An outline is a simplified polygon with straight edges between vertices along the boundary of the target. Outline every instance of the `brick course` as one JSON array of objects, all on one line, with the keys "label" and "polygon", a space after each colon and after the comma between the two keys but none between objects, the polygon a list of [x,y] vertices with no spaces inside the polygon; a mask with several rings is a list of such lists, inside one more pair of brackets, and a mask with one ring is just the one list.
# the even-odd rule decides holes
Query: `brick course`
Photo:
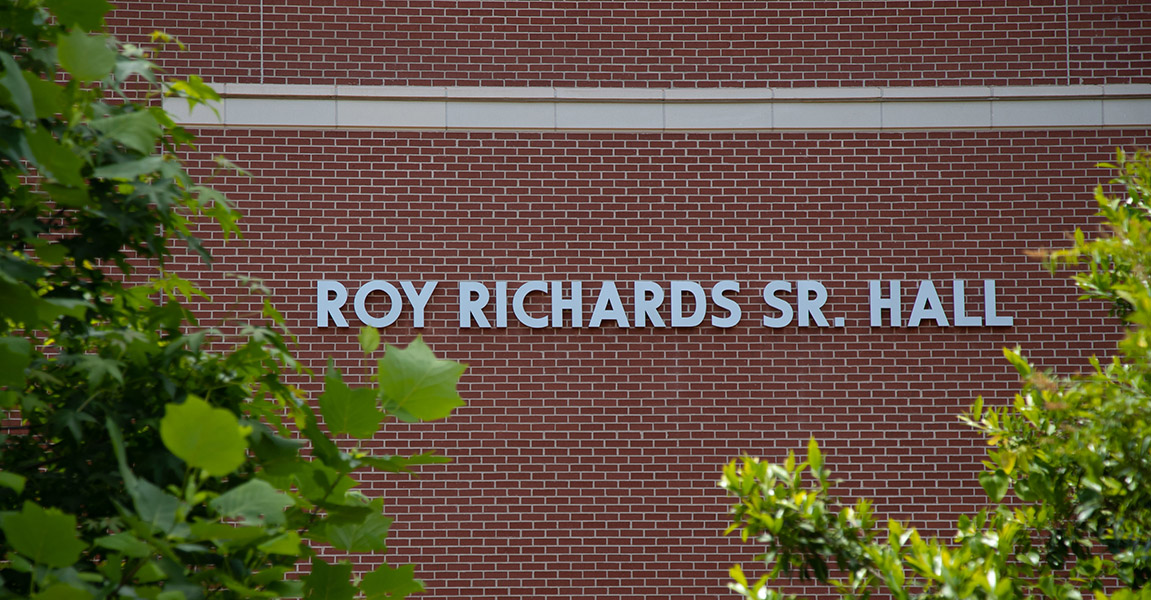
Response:
[{"label": "brick course", "polygon": [[[841,133],[457,133],[228,128],[201,131],[201,146],[189,159],[195,173],[209,179],[211,155],[224,154],[254,174],[215,179],[245,214],[243,240],[208,240],[219,260],[212,271],[183,260],[217,302],[199,307],[208,321],[222,321],[249,308],[227,272],[264,277],[298,338],[301,358],[319,373],[330,355],[347,374],[363,376],[353,329],[315,328],[314,281],[334,278],[353,288],[369,280],[443,280],[420,331],[406,314],[382,335],[400,345],[420,333],[442,356],[471,364],[461,389],[470,404],[442,424],[391,425],[369,445],[389,453],[438,449],[456,459],[451,465],[421,469],[421,478],[366,477],[396,518],[388,562],[416,562],[433,598],[534,598],[549,594],[580,598],[727,598],[726,571],[735,562],[751,563],[756,549],[721,537],[727,501],[716,485],[722,464],[744,452],[779,460],[813,435],[822,442],[845,497],[873,497],[880,512],[947,535],[957,514],[976,510],[985,499],[974,477],[984,446],[956,417],[979,394],[995,405],[1009,401],[1018,383],[1000,348],[1020,344],[1035,363],[1067,375],[1086,368],[1089,355],[1109,356],[1120,330],[1100,304],[1077,302],[1066,273],[1051,275],[1024,252],[1061,245],[1076,226],[1093,233],[1091,189],[1110,175],[1094,165],[1120,148],[1146,147],[1151,138],[1145,130],[1094,130]],[[461,330],[456,323],[454,281],[606,280],[740,282],[743,321],[732,329],[524,328]],[[1006,328],[872,328],[867,324],[866,280],[903,278],[905,317],[920,279],[935,279],[948,306],[951,279],[998,280],[1001,310],[1016,320]],[[774,279],[821,281],[830,290],[826,315],[846,317],[845,328],[764,328],[758,288]],[[598,286],[584,283],[587,312]],[[383,557],[356,556],[364,564]]]},{"label": "brick course", "polygon": [[161,29],[179,37],[189,48],[162,61],[175,74],[198,73],[210,81],[271,84],[700,87],[1043,85],[1148,83],[1151,79],[1151,5],[1143,0],[982,2],[971,0],[835,1],[638,1],[634,2],[568,1],[346,0],[322,3],[293,0],[203,0],[174,3],[149,0],[124,0],[109,21],[115,35],[140,44],[152,30]]}]

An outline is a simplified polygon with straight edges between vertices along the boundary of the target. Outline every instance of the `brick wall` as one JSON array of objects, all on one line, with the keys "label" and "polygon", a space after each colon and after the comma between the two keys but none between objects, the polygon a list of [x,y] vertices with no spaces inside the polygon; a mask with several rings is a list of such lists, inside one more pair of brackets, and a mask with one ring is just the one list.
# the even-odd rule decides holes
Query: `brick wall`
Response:
[{"label": "brick wall", "polygon": [[[217,247],[213,271],[191,266],[218,302],[200,307],[210,321],[247,310],[236,286],[221,274],[235,272],[266,278],[299,341],[300,355],[319,372],[330,355],[345,372],[363,373],[352,329],[315,328],[315,280],[334,278],[353,288],[370,279],[444,281],[428,308],[426,328],[416,330],[407,314],[383,332],[386,341],[402,344],[419,333],[445,358],[471,363],[461,390],[470,403],[445,423],[389,427],[372,445],[387,453],[439,449],[455,458],[451,465],[422,469],[420,479],[369,476],[368,484],[396,517],[388,562],[416,562],[433,598],[633,598],[727,598],[726,571],[734,562],[751,563],[756,549],[721,537],[727,502],[716,485],[722,463],[745,452],[778,460],[814,435],[823,445],[846,497],[873,497],[880,512],[947,535],[956,515],[979,507],[984,497],[974,477],[984,446],[955,417],[980,393],[996,405],[1009,401],[1017,382],[1000,348],[1020,344],[1036,363],[1065,374],[1083,369],[1090,354],[1108,355],[1119,332],[1102,305],[1076,302],[1065,273],[1053,276],[1023,253],[1061,244],[1077,225],[1093,232],[1091,189],[1108,174],[1094,165],[1118,148],[1146,147],[1151,138],[1145,130],[992,131],[857,133],[455,133],[228,128],[202,131],[200,151],[190,157],[196,173],[209,178],[209,157],[222,153],[253,173],[251,178],[227,176],[215,180],[246,214],[244,239]],[[743,320],[734,328],[555,328],[459,329],[454,281],[606,280],[740,281]],[[868,326],[866,280],[998,280],[1001,311],[1014,316],[1012,327],[890,329]],[[775,279],[821,281],[830,290],[825,314],[845,317],[844,328],[764,328],[758,288]],[[588,311],[598,285],[585,284]],[[915,291],[904,289],[906,315]]]},{"label": "brick wall", "polygon": [[176,74],[197,73],[214,82],[369,85],[410,85],[712,87],[1031,85],[1147,83],[1151,74],[1151,4],[1141,0],[1039,0],[1000,2],[969,0],[838,1],[784,0],[745,2],[736,0],[607,2],[584,0],[557,1],[353,0],[319,3],[301,0],[203,0],[174,3],[149,0],[124,0],[109,22],[115,35],[139,43],[159,28],[179,37],[189,48],[162,61]]}]

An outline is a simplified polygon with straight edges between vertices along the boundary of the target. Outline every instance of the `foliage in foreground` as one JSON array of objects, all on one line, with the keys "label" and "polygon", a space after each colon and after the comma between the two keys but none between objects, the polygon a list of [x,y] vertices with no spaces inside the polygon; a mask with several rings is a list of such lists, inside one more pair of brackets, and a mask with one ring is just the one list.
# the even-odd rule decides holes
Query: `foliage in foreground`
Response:
[{"label": "foliage in foreground", "polygon": [[1120,152],[1115,181],[1125,192],[1110,198],[1100,187],[1095,194],[1110,234],[1090,242],[1077,230],[1073,248],[1051,255],[1052,265],[1086,260],[1087,270],[1075,277],[1086,297],[1108,301],[1131,324],[1117,356],[1106,365],[1094,360],[1092,373],[1059,379],[1036,370],[1017,350],[1004,350],[1024,381],[1011,407],[986,409],[979,400],[963,419],[985,435],[990,447],[979,482],[995,505],[974,515],[960,517],[956,537],[950,542],[924,539],[913,529],[891,519],[884,527],[875,522],[869,502],[862,500],[848,507],[831,494],[830,476],[814,438],[802,463],[792,454],[782,466],[746,457],[726,465],[720,485],[739,500],[731,509],[732,527],[743,539],[767,547],[762,558],[769,572],[751,582],[738,565],[731,570],[731,588],[747,598],[778,599],[788,596],[770,585],[778,578],[794,574],[830,585],[845,598],[866,598],[878,592],[900,600],[1049,598],[1053,600],[1079,600],[1085,595],[1118,600],[1151,599],[1151,445],[1151,227],[1151,155],[1141,153],[1129,159]]},{"label": "foliage in foreground", "polygon": [[[303,392],[284,379],[303,372],[288,350],[280,316],[266,299],[260,321],[240,324],[238,337],[198,328],[190,311],[177,300],[198,292],[164,266],[172,242],[182,242],[208,258],[192,231],[196,220],[215,220],[227,235],[238,235],[237,214],[220,193],[192,181],[173,152],[194,140],[153,101],[133,102],[125,90],[129,79],[136,93],[175,95],[194,105],[217,98],[199,79],[160,82],[146,51],[98,33],[109,5],[103,0],[0,0],[0,341],[0,403],[9,424],[0,438],[0,597],[75,600],[115,597],[181,599],[297,596],[349,600],[359,592],[370,598],[401,598],[421,588],[411,566],[379,568],[355,580],[349,562],[327,563],[312,547],[329,546],[345,551],[382,553],[391,520],[382,514],[382,501],[359,493],[352,471],[367,468],[396,472],[446,460],[433,455],[375,456],[335,442],[328,434],[370,439],[388,417],[409,421],[444,418],[462,402],[455,390],[463,365],[437,359],[419,339],[405,349],[386,347],[369,387],[349,387],[331,367],[317,402],[328,431],[323,431]],[[366,356],[378,350],[379,333],[365,329],[359,339]],[[310,574],[297,579],[288,576],[300,559],[310,560]]]}]

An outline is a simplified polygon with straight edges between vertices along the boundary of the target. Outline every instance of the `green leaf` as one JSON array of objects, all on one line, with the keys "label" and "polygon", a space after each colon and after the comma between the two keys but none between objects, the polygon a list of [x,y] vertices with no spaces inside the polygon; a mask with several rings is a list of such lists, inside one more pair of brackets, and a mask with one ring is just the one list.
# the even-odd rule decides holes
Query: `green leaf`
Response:
[{"label": "green leaf", "polygon": [[8,544],[16,551],[35,563],[52,567],[67,567],[78,561],[86,545],[76,537],[77,522],[75,517],[53,508],[45,509],[30,501],[25,501],[21,513],[8,512],[0,516],[0,526],[3,530]]},{"label": "green leaf", "polygon": [[92,82],[101,80],[113,70],[116,60],[116,53],[108,47],[106,36],[102,34],[90,35],[79,27],[66,34],[59,35],[57,39],[58,58],[61,66],[80,82]]},{"label": "green leaf", "polygon": [[105,0],[45,0],[45,4],[56,17],[59,23],[66,26],[75,26],[88,31],[94,31],[102,29],[104,24],[104,15],[114,7]]},{"label": "green leaf", "polygon": [[365,595],[367,600],[401,600],[409,595],[425,591],[422,582],[414,578],[414,565],[405,565],[394,569],[387,565],[382,565],[375,570],[364,575],[360,586]]},{"label": "green leaf", "polygon": [[32,344],[25,339],[12,337],[0,337],[0,386],[7,386],[13,389],[23,389],[25,382],[25,376],[24,371],[31,363]]},{"label": "green leaf", "polygon": [[121,143],[125,146],[142,154],[150,154],[155,148],[157,139],[163,134],[157,120],[148,112],[143,110],[92,121],[90,126],[112,139]]},{"label": "green leaf", "polygon": [[26,120],[33,120],[37,116],[36,107],[31,90],[21,70],[9,54],[0,51],[0,63],[4,68],[4,74],[0,78],[0,87],[6,91],[10,105],[17,109],[17,113]]},{"label": "green leaf", "polygon": [[94,596],[86,590],[61,582],[56,582],[40,592],[32,596],[32,600],[89,600]]},{"label": "green leaf", "polygon": [[50,243],[44,240],[37,239],[32,242],[37,259],[43,264],[48,265],[57,265],[61,264],[66,260],[68,253],[68,249],[65,245],[58,243]]},{"label": "green leaf", "polygon": [[316,503],[325,501],[332,497],[341,498],[347,491],[356,486],[357,482],[353,479],[326,465],[321,461],[311,461],[298,464],[293,477],[300,495],[309,501]]},{"label": "green leaf", "polygon": [[175,92],[188,99],[189,105],[191,107],[197,104],[206,104],[210,101],[219,101],[221,98],[217,92],[197,75],[192,75],[186,80],[179,80],[170,84],[170,89]]},{"label": "green leaf", "polygon": [[277,554],[295,556],[300,555],[300,538],[296,531],[288,531],[278,536],[259,545],[258,550],[268,554]]},{"label": "green leaf", "polygon": [[337,370],[329,369],[325,382],[325,392],[318,398],[322,416],[330,431],[334,434],[346,433],[360,439],[369,439],[378,431],[380,423],[385,415],[377,407],[377,392],[373,389],[367,388],[351,389],[343,383]]},{"label": "green leaf", "polygon": [[464,404],[456,389],[459,378],[467,366],[453,361],[437,359],[421,338],[417,337],[405,350],[388,345],[384,357],[380,359],[378,376],[382,390],[394,402],[396,407],[422,420],[433,420],[447,417],[453,409]]},{"label": "green leaf", "polygon": [[350,582],[352,578],[352,565],[347,562],[343,562],[331,565],[316,557],[312,557],[311,572],[304,577],[305,600],[351,600],[356,593],[356,589]]},{"label": "green leaf", "polygon": [[23,493],[26,481],[26,477],[15,473],[4,471],[0,471],[0,486],[8,488],[16,492],[18,495]]},{"label": "green leaf", "polygon": [[393,520],[374,511],[360,521],[346,522],[329,522],[324,528],[323,532],[329,543],[336,548],[353,552],[386,551],[386,538]]},{"label": "green leaf", "polygon": [[997,470],[993,472],[989,471],[980,473],[978,477],[980,484],[992,501],[999,502],[1005,495],[1009,485],[1009,477],[1001,470]]},{"label": "green leaf", "polygon": [[41,298],[37,304],[37,316],[43,321],[50,321],[58,317],[65,316],[81,319],[85,316],[87,309],[91,307],[90,303],[77,299],[55,298]]},{"label": "green leaf", "polygon": [[1004,347],[1003,352],[1008,361],[1012,364],[1023,378],[1030,376],[1032,369],[1028,362],[1021,354],[1021,348],[1017,346],[1012,350]]},{"label": "green leaf", "polygon": [[823,461],[822,454],[814,437],[812,435],[809,440],[808,449],[808,456],[807,461],[813,471],[817,473],[823,467]]},{"label": "green leaf", "polygon": [[246,437],[250,429],[246,427],[241,427],[235,415],[227,410],[213,407],[198,397],[189,395],[183,404],[166,404],[165,415],[161,421],[161,437],[166,447],[191,467],[203,469],[208,475],[223,476],[235,471],[246,459]]},{"label": "green leaf", "polygon": [[378,348],[380,343],[380,335],[378,329],[373,327],[361,327],[358,336],[358,341],[362,351],[366,354],[370,354]]},{"label": "green leaf", "polygon": [[38,127],[27,132],[27,140],[35,163],[44,175],[57,181],[67,186],[82,186],[84,182],[79,172],[83,164],[82,159],[66,147],[62,145],[44,127]]},{"label": "green leaf", "polygon": [[167,493],[147,480],[140,479],[133,477],[125,477],[127,483],[131,486],[130,490],[136,507],[137,514],[142,521],[163,532],[167,533],[174,530],[178,522],[177,515],[180,511],[181,504],[179,499]]},{"label": "green leaf", "polygon": [[118,361],[95,355],[82,355],[77,361],[73,369],[75,372],[83,374],[88,381],[89,389],[95,389],[107,380],[111,379],[119,383],[123,383],[123,375]]},{"label": "green leaf", "polygon": [[243,543],[264,537],[268,532],[263,526],[236,526],[228,524],[209,521],[198,521],[190,526],[190,539],[199,541],[232,542]]},{"label": "green leaf", "polygon": [[364,464],[386,472],[411,472],[409,467],[414,466],[434,464],[443,464],[452,462],[450,457],[436,455],[433,451],[407,457],[403,456],[386,456],[356,455],[356,459]]},{"label": "green leaf", "polygon": [[158,156],[152,156],[137,160],[105,165],[93,169],[93,177],[117,180],[131,181],[142,175],[153,173],[163,166],[164,160]]},{"label": "green leaf", "polygon": [[142,558],[152,554],[152,550],[149,545],[133,535],[127,532],[123,532],[112,535],[98,538],[94,541],[95,545],[112,550],[121,552],[127,556],[135,558]]},{"label": "green leaf", "polygon": [[24,70],[23,75],[24,79],[31,91],[35,104],[35,118],[48,119],[53,117],[58,113],[64,112],[65,104],[63,97],[64,88],[51,81],[41,79],[31,72]]},{"label": "green leaf", "polygon": [[226,493],[212,500],[209,504],[220,515],[230,518],[239,518],[245,524],[281,525],[285,523],[284,510],[294,504],[293,500],[285,494],[277,490],[266,481],[254,479],[232,489]]},{"label": "green leaf", "polygon": [[56,183],[45,183],[43,186],[44,191],[49,195],[56,204],[71,208],[82,208],[90,205],[91,201],[89,196],[87,187],[70,187]]}]

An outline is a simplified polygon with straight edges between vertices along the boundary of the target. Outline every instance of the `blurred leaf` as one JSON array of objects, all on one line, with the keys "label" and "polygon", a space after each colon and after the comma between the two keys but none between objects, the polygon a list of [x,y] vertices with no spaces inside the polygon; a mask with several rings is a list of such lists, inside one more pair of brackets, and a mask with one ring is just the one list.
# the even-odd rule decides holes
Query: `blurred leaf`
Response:
[{"label": "blurred leaf", "polygon": [[25,377],[24,370],[31,364],[32,344],[21,338],[9,337],[0,337],[0,386],[6,386],[15,390],[24,388]]},{"label": "blurred leaf", "polygon": [[296,556],[300,554],[300,536],[294,531],[290,531],[281,534],[272,539],[260,544],[257,548],[262,552],[272,554],[276,554]]},{"label": "blurred leaf", "polygon": [[4,69],[4,74],[0,78],[0,88],[7,92],[7,98],[10,105],[17,109],[17,113],[26,120],[34,120],[37,114],[36,105],[30,88],[21,70],[10,55],[4,52],[0,52],[0,64]]},{"label": "blurred leaf", "polygon": [[333,434],[346,433],[356,438],[365,439],[371,438],[378,430],[384,415],[377,407],[377,392],[373,389],[367,388],[351,389],[343,383],[337,370],[330,368],[325,380],[325,391],[319,398],[319,404],[325,423]]},{"label": "blurred leaf", "polygon": [[370,354],[378,348],[380,343],[380,334],[378,329],[374,327],[365,327],[360,328],[358,336],[358,340],[361,350],[366,354]]},{"label": "blurred leaf", "polygon": [[276,489],[266,481],[255,479],[246,482],[209,502],[210,506],[222,516],[239,519],[246,524],[278,526],[285,523],[285,509],[295,504],[291,498]]},{"label": "blurred leaf", "polygon": [[226,409],[214,408],[196,396],[188,396],[183,404],[166,404],[165,415],[161,421],[161,437],[166,447],[191,467],[203,469],[205,473],[217,476],[227,475],[239,467],[245,460],[247,428],[241,427],[235,415]]},{"label": "blurred leaf", "polygon": [[86,545],[76,537],[76,518],[53,508],[45,509],[30,501],[26,501],[21,512],[7,512],[0,516],[0,525],[5,535],[7,544],[34,563],[51,567],[67,567],[77,562]]},{"label": "blurred leaf", "polygon": [[387,397],[394,402],[396,407],[422,420],[433,420],[447,417],[453,409],[464,404],[456,389],[459,378],[467,366],[448,360],[438,360],[421,338],[417,338],[404,349],[388,345],[384,356],[379,362],[379,379],[381,388]]},{"label": "blurred leaf", "polygon": [[35,163],[46,177],[50,177],[67,186],[81,186],[84,182],[80,175],[80,169],[83,164],[82,159],[57,141],[50,132],[42,127],[38,127],[27,132],[26,137]]},{"label": "blurred leaf", "polygon": [[334,564],[329,564],[317,557],[313,557],[311,565],[311,572],[302,578],[304,582],[304,599],[309,600],[352,600],[357,590],[350,582],[352,578],[352,564],[345,562]]},{"label": "blurred leaf", "polygon": [[127,181],[131,181],[141,176],[155,172],[163,166],[164,160],[156,155],[145,158],[100,166],[93,170],[93,177]]},{"label": "blurred leaf", "polygon": [[114,7],[105,0],[45,0],[45,4],[56,17],[61,24],[68,26],[74,25],[84,30],[95,31],[102,29],[104,24],[104,15]]},{"label": "blurred leaf", "polygon": [[18,474],[6,471],[0,471],[0,486],[13,490],[17,495],[22,494],[28,478]]},{"label": "blurred leaf", "polygon": [[149,545],[133,535],[127,532],[122,532],[113,535],[97,538],[94,543],[100,547],[120,552],[130,557],[139,558],[147,557],[152,554],[152,549]]},{"label": "blurred leaf", "polygon": [[367,600],[401,600],[412,594],[423,592],[424,588],[422,582],[414,578],[414,566],[406,565],[394,569],[385,564],[364,575],[360,586],[365,595]]},{"label": "blurred leaf", "polygon": [[111,72],[116,62],[116,53],[107,46],[107,37],[101,34],[90,35],[80,28],[76,28],[69,33],[58,36],[57,41],[58,58],[62,67],[80,82],[94,82],[102,79]]},{"label": "blurred leaf", "polygon": [[367,515],[361,520],[344,523],[330,522],[324,527],[324,534],[328,542],[335,548],[352,552],[382,552],[386,550],[386,538],[393,519],[384,516],[376,512]]},{"label": "blurred leaf", "polygon": [[162,131],[156,120],[148,111],[140,111],[123,114],[92,121],[89,125],[108,137],[121,143],[127,147],[145,155],[151,154],[155,148]]},{"label": "blurred leaf", "polygon": [[92,594],[86,590],[74,586],[63,582],[56,582],[45,589],[32,596],[32,600],[88,600],[94,597]]}]

